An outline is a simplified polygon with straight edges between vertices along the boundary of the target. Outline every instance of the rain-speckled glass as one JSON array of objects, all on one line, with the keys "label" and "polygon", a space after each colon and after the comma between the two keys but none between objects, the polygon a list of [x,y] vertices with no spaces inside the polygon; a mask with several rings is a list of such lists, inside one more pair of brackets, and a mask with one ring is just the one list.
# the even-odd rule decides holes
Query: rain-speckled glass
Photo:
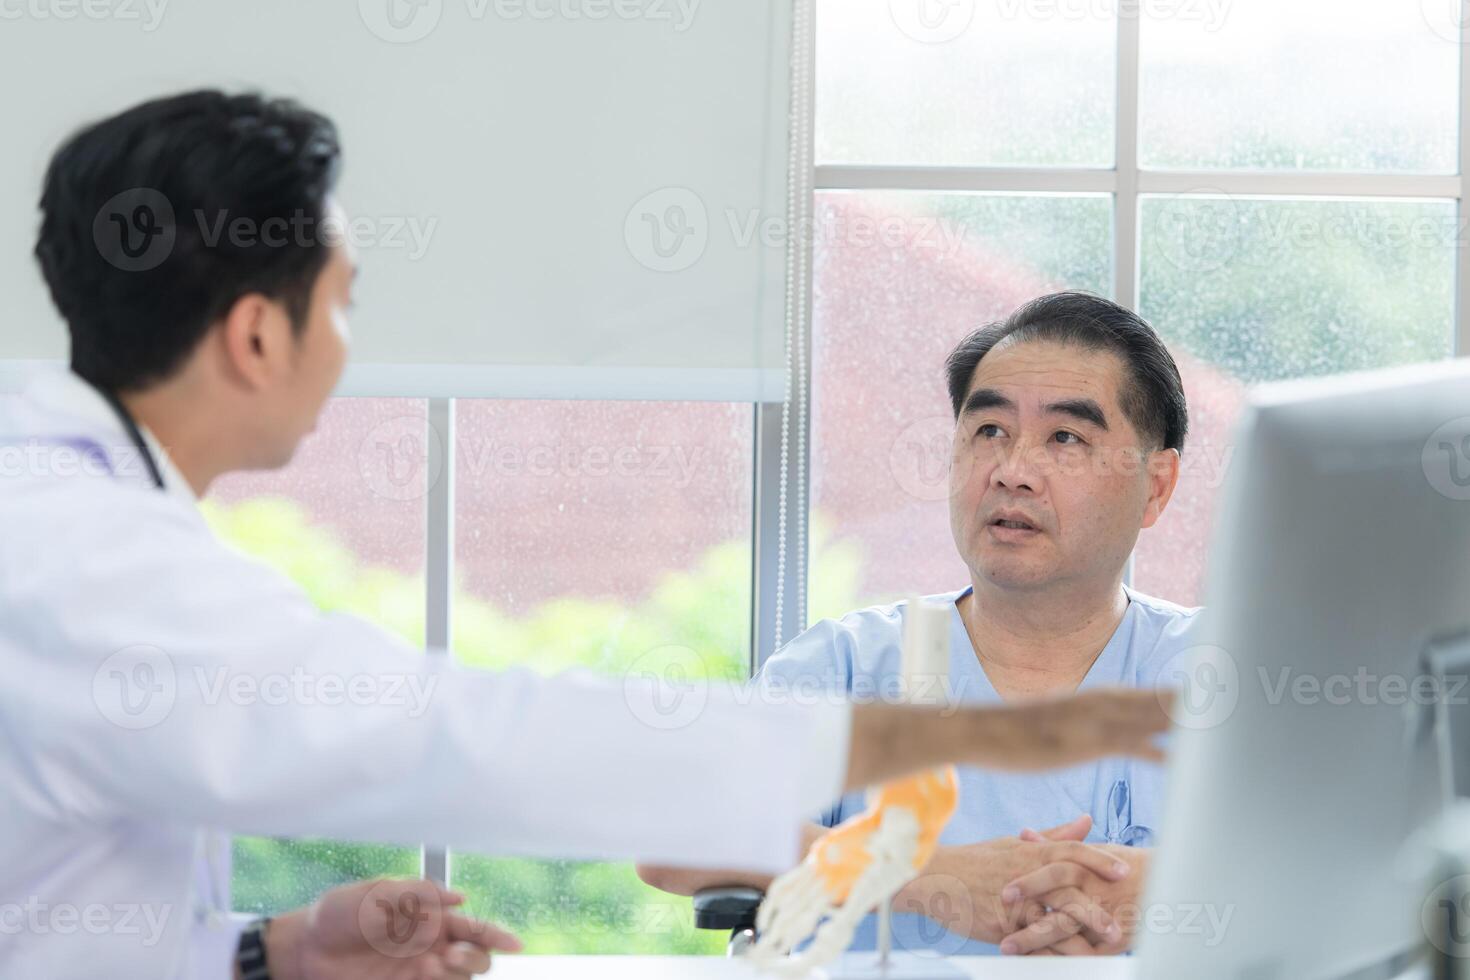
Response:
[{"label": "rain-speckled glass", "polygon": [[1455,254],[1465,245],[1453,202],[1265,200],[1216,197],[1146,197],[1141,204],[1141,310],[1171,345],[1184,378],[1192,421],[1179,487],[1157,527],[1143,533],[1135,557],[1135,583],[1147,592],[1190,604],[1200,601],[1213,509],[1232,457],[1232,429],[1249,384],[1368,369],[1443,358],[1452,352]]},{"label": "rain-speckled glass", "polygon": [[1454,173],[1457,165],[1458,59],[1468,35],[1459,27],[1458,0],[1288,0],[1142,0],[1139,138],[1142,166],[1155,168]]},{"label": "rain-speckled glass", "polygon": [[816,157],[819,163],[1002,166],[1110,166],[1114,158],[1116,26],[1108,4],[1072,4],[1043,0],[818,0]]},{"label": "rain-speckled glass", "polygon": [[[291,464],[279,471],[230,475],[215,484],[202,506],[209,522],[225,540],[283,571],[323,610],[350,612],[371,621],[420,648],[424,642],[425,491],[427,487],[426,403],[420,400],[342,398],[328,403],[314,432],[302,444]],[[321,892],[344,883],[380,875],[413,875],[420,871],[420,848],[313,840],[282,840],[244,836],[234,839],[231,903],[239,911],[270,915],[311,903]],[[292,684],[291,696],[313,697],[312,688]]]},{"label": "rain-speckled glass", "polygon": [[[649,672],[675,680],[699,676],[737,680],[748,676],[750,659],[753,409],[749,404],[572,401],[562,402],[464,400],[457,403],[455,656],[466,665],[489,668],[525,666],[548,673],[580,667],[616,677]],[[469,898],[469,910],[515,930],[532,954],[694,954],[722,952],[727,936],[695,929],[690,899],[663,894],[639,881],[630,864],[532,860],[457,853],[451,854],[451,882]]]}]

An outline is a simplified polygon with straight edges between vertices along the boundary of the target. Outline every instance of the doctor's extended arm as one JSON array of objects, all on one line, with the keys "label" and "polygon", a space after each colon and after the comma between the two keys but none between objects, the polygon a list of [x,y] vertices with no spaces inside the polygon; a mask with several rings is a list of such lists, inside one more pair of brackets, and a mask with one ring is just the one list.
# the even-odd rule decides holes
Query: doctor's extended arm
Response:
[{"label": "doctor's extended arm", "polygon": [[141,494],[127,500],[126,513],[57,508],[81,516],[51,530],[55,547],[30,556],[23,574],[7,569],[6,600],[26,610],[24,624],[8,630],[11,669],[0,680],[0,707],[32,744],[32,803],[69,820],[151,819],[269,836],[316,836],[391,842],[432,841],[471,850],[578,858],[615,858],[780,870],[795,858],[800,819],[849,789],[945,761],[1006,768],[1054,767],[1110,754],[1154,754],[1148,739],[1168,724],[1163,708],[1148,692],[1111,692],[1029,706],[951,711],[893,706],[796,706],[751,700],[746,689],[710,685],[670,692],[653,683],[457,669],[446,657],[427,657],[358,618],[320,612],[284,577],[218,543],[200,517],[159,495]]}]

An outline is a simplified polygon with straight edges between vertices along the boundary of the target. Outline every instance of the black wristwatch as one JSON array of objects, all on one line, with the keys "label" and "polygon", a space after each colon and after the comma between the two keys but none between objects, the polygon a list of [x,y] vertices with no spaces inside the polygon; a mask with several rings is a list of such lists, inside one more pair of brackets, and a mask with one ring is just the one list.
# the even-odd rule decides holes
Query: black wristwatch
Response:
[{"label": "black wristwatch", "polygon": [[241,980],[271,980],[266,954],[265,935],[271,921],[268,917],[251,922],[241,934],[237,947],[236,962]]}]

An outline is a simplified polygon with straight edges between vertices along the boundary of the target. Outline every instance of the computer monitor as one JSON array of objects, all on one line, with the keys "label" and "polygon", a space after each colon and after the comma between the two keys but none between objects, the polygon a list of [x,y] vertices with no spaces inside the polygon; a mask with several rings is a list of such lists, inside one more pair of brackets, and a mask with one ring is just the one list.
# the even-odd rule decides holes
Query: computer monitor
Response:
[{"label": "computer monitor", "polygon": [[1202,644],[1162,678],[1183,688],[1171,750],[1170,788],[1137,940],[1141,980],[1288,980],[1371,975],[1424,945],[1418,919],[1426,884],[1404,876],[1400,856],[1405,838],[1443,808],[1445,784],[1463,764],[1440,759],[1448,723],[1462,725],[1468,691],[1454,687],[1453,673],[1464,674],[1470,634],[1470,363],[1460,361],[1262,387],[1254,393],[1237,434],[1210,554]]}]

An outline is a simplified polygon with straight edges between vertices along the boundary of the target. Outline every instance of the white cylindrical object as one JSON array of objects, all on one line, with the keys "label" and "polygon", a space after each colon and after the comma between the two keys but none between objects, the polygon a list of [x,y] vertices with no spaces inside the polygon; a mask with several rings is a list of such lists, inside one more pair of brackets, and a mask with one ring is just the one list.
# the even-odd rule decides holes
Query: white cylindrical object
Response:
[{"label": "white cylindrical object", "polygon": [[926,704],[942,704],[948,701],[950,654],[950,605],[914,598],[908,602],[905,618],[901,666],[904,686],[904,697],[911,702]]}]

